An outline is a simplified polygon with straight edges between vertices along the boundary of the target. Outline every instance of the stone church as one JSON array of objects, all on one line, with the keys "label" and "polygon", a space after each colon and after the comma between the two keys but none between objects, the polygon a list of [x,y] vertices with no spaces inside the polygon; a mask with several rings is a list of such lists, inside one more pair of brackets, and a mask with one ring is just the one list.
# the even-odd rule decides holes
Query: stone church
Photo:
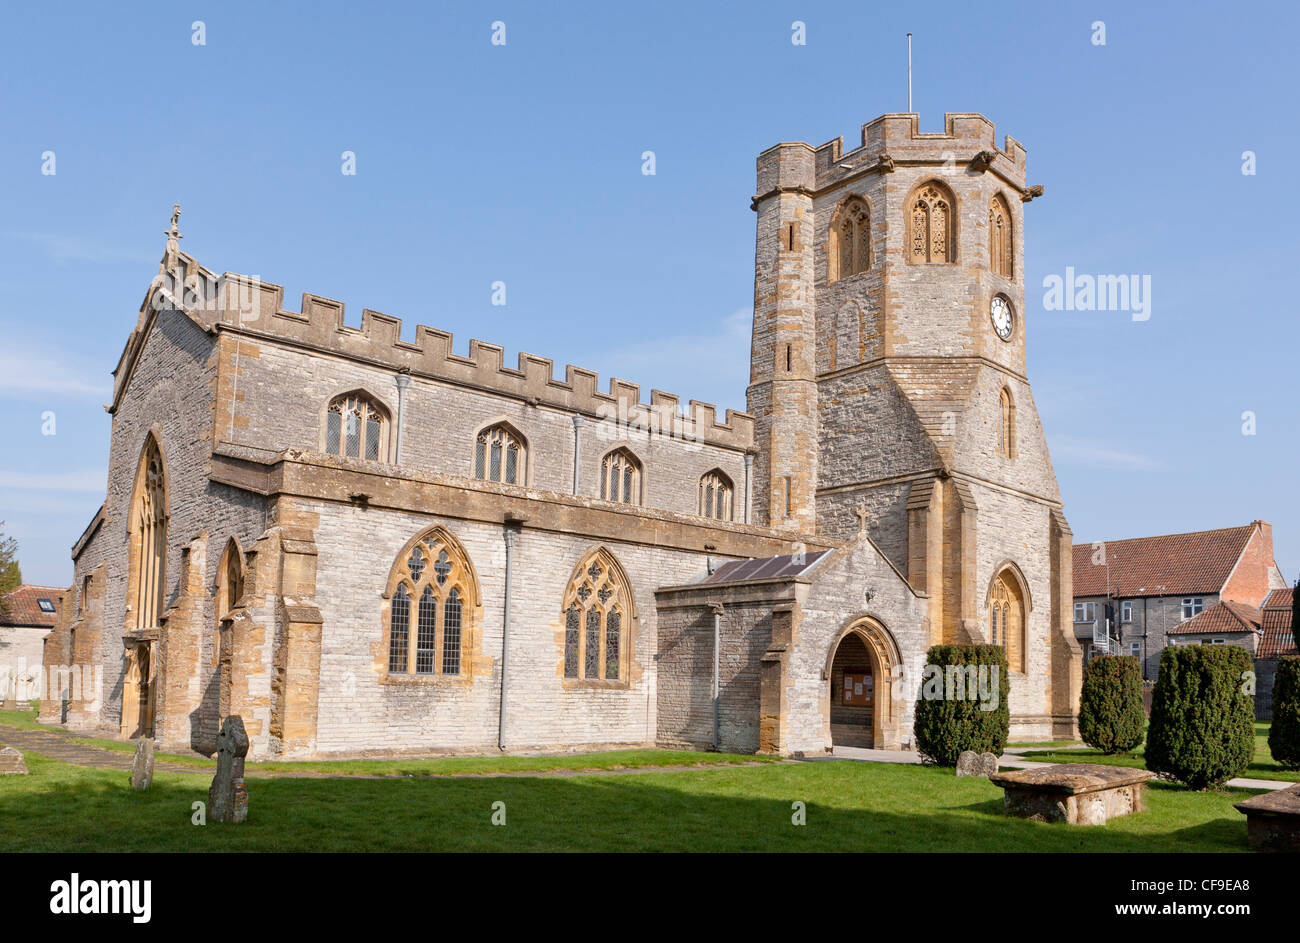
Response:
[{"label": "stone church", "polygon": [[979,114],[947,114],[943,133],[920,133],[917,114],[887,114],[862,127],[861,145],[780,143],[757,157],[755,287],[748,413],[715,408],[613,379],[603,391],[594,373],[524,353],[509,365],[500,347],[473,339],[461,356],[448,333],[420,325],[408,343],[396,318],[365,309],[359,329],[345,325],[343,303],[308,294],[290,311],[278,286],[208,269],[179,249],[178,215],[115,372],[106,501],[73,547],[75,580],[43,652],[46,665],[100,668],[101,687],[49,687],[40,719],[157,738],[162,749],[212,751],[221,717],[242,716],[255,758],[590,749],[654,744],[783,754],[829,750],[835,743],[907,748],[928,646],[957,641],[1005,646],[1013,739],[1051,738],[1072,730],[1081,668],[1071,629],[1071,537],[1026,373],[1023,208],[1043,190],[1026,184],[1026,150]]}]

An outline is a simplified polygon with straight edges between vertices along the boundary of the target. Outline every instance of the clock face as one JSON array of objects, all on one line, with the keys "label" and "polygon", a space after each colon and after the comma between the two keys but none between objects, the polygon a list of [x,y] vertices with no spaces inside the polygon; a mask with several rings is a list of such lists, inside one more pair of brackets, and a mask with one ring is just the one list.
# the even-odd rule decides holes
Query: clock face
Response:
[{"label": "clock face", "polygon": [[1007,300],[1001,296],[995,296],[991,302],[990,315],[993,326],[998,336],[1005,341],[1009,340],[1012,334],[1014,325],[1014,315]]}]

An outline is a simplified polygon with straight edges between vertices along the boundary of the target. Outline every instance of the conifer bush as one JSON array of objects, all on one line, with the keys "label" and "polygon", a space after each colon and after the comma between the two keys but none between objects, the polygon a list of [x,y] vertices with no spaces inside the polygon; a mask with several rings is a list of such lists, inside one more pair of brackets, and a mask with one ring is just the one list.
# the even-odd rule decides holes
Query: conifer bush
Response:
[{"label": "conifer bush", "polygon": [[1145,753],[1147,769],[1173,778],[1198,791],[1243,774],[1254,756],[1254,697],[1244,692],[1254,665],[1249,652],[1236,646],[1182,645],[1164,648],[1154,692]]},{"label": "conifer bush", "polygon": [[960,753],[966,750],[1001,754],[1006,744],[1009,730],[1009,677],[1007,657],[1003,646],[981,645],[941,645],[930,648],[915,708],[914,731],[918,750],[928,761],[945,766],[955,766]]},{"label": "conifer bush", "polygon": [[1146,717],[1143,708],[1140,665],[1137,658],[1130,656],[1102,655],[1091,660],[1084,668],[1079,715],[1079,731],[1084,742],[1108,755],[1132,750],[1143,742]]},{"label": "conifer bush", "polygon": [[1273,711],[1268,743],[1273,759],[1285,769],[1293,770],[1300,769],[1300,656],[1285,656],[1278,660],[1273,688]]}]

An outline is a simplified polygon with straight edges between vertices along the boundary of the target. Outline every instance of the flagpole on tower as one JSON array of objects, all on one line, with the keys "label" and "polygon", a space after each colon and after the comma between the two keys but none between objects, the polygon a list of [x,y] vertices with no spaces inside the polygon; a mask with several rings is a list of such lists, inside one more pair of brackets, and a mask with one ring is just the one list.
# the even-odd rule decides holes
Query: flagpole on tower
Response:
[{"label": "flagpole on tower", "polygon": [[912,42],[912,35],[909,31],[907,34],[908,46],[908,114],[912,113]]}]

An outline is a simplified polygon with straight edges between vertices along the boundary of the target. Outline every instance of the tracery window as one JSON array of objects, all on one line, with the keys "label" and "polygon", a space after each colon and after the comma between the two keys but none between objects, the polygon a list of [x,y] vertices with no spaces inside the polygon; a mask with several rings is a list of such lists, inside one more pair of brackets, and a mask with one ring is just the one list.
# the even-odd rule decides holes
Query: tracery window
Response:
[{"label": "tracery window", "polygon": [[700,512],[702,516],[720,520],[729,521],[733,519],[733,502],[734,488],[730,478],[717,468],[703,475],[700,482]]},{"label": "tracery window", "polygon": [[1002,195],[997,194],[990,205],[989,218],[990,268],[993,273],[1008,278],[1013,277],[1013,248],[1011,215],[1009,207]]},{"label": "tracery window", "polygon": [[443,528],[436,528],[419,539],[396,565],[397,584],[391,595],[388,632],[388,672],[399,675],[437,675],[456,676],[462,673],[465,600],[472,597],[473,574],[467,558],[457,542]]},{"label": "tracery window", "polygon": [[608,551],[601,548],[590,553],[575,570],[564,599],[564,678],[569,679],[619,681],[625,679],[632,608],[631,594],[621,567]]},{"label": "tracery window", "polygon": [[489,427],[478,434],[475,444],[474,463],[474,478],[507,484],[524,484],[526,465],[526,446],[522,437],[509,426],[503,423]]},{"label": "tracery window", "polygon": [[168,515],[166,504],[165,474],[161,455],[156,440],[150,434],[143,451],[132,513],[132,566],[134,627],[140,630],[158,627],[163,611]]},{"label": "tracery window", "polygon": [[1003,570],[994,581],[990,596],[990,608],[989,612],[991,644],[1005,647],[1010,670],[1025,673],[1025,616],[1023,599],[1015,578],[1009,570]]},{"label": "tracery window", "polygon": [[606,455],[602,461],[600,481],[600,498],[620,503],[638,505],[641,501],[641,480],[642,468],[641,464],[632,453],[625,448],[619,448]]},{"label": "tracery window", "polygon": [[385,441],[387,422],[387,412],[364,394],[353,392],[338,397],[329,404],[326,417],[326,433],[325,452],[347,458],[362,458],[372,461],[379,461],[385,454]]},{"label": "tracery window", "polygon": [[829,261],[831,272],[828,281],[835,281],[868,271],[871,266],[871,247],[870,210],[865,200],[856,196],[849,199],[837,212],[831,223]]},{"label": "tracery window", "polygon": [[946,187],[936,181],[931,181],[917,188],[908,204],[908,258],[910,262],[955,262],[955,202]]}]

